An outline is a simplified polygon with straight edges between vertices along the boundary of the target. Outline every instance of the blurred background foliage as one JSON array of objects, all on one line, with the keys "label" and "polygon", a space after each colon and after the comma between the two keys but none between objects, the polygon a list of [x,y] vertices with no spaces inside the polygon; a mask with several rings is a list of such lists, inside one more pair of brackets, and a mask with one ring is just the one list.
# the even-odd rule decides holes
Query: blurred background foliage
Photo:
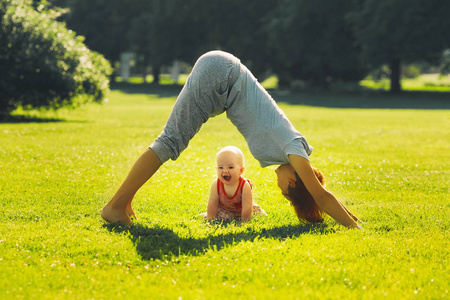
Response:
[{"label": "blurred background foliage", "polygon": [[416,63],[428,63],[439,67],[445,50],[450,48],[450,17],[450,2],[441,0],[345,0],[341,1],[325,0],[267,0],[263,1],[251,0],[189,0],[133,0],[129,1],[109,0],[54,0],[51,4],[69,8],[70,12],[63,17],[69,28],[86,37],[86,45],[103,54],[112,62],[117,62],[121,53],[127,50],[135,53],[140,65],[151,67],[153,75],[157,78],[162,66],[169,65],[176,59],[192,65],[201,54],[209,50],[218,49],[230,52],[237,56],[262,80],[269,74],[277,74],[280,85],[287,85],[300,80],[306,84],[324,86],[333,81],[359,81],[372,71],[388,66],[388,73],[392,81],[391,90],[400,90],[401,65]]},{"label": "blurred background foliage", "polygon": [[[239,57],[261,81],[272,75],[277,75],[279,87],[306,86],[328,87],[332,83],[358,82],[369,75],[373,78],[389,78],[390,90],[396,92],[401,90],[401,77],[429,71],[445,73],[449,71],[450,27],[450,1],[440,0],[264,0],[95,0],[0,0],[2,22],[0,36],[0,75],[10,81],[1,80],[0,101],[12,95],[24,104],[34,106],[33,96],[26,93],[11,93],[11,86],[20,86],[17,91],[24,91],[25,85],[30,93],[47,93],[44,98],[66,99],[80,93],[94,95],[94,100],[104,97],[105,76],[111,75],[111,80],[116,81],[122,53],[132,53],[134,65],[133,72],[147,78],[147,74],[152,74],[155,83],[159,83],[161,73],[177,61],[191,67],[197,58],[206,51],[218,49],[230,52]],[[48,100],[46,106],[59,106],[61,101]],[[116,71],[111,73],[108,65],[97,53],[105,57]],[[88,71],[81,62],[90,61],[92,67]]]},{"label": "blurred background foliage", "polygon": [[83,42],[83,38],[66,28],[64,24],[55,20],[62,14],[62,10],[45,9],[42,5],[31,7],[32,1],[8,0],[1,0],[0,5],[1,28],[0,33],[0,112],[8,113],[21,105],[24,109],[41,108],[52,108],[56,109],[65,106],[77,106],[88,101],[101,102],[109,91],[109,80],[108,76],[111,72],[111,67],[108,61],[101,55],[88,49]]}]

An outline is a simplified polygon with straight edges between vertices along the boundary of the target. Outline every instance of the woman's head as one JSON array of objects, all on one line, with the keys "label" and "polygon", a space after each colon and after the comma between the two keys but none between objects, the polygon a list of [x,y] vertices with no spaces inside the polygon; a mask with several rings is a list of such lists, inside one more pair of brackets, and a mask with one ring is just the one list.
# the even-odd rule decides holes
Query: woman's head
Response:
[{"label": "woman's head", "polygon": [[[277,178],[277,184],[285,198],[290,201],[300,221],[317,222],[322,222],[324,213],[322,209],[318,206],[312,196],[306,188],[304,184],[291,164],[282,164],[275,171]],[[320,183],[325,187],[325,180],[323,174],[317,169],[313,168],[313,170]]]},{"label": "woman's head", "polygon": [[[323,217],[325,213],[317,204],[312,196],[306,188],[302,181],[295,171],[296,182],[295,183],[295,187],[288,186],[287,191],[287,199],[290,200],[295,212],[300,221],[317,222],[323,222]],[[312,168],[317,178],[322,185],[325,186],[325,180],[323,175],[318,169]]]}]

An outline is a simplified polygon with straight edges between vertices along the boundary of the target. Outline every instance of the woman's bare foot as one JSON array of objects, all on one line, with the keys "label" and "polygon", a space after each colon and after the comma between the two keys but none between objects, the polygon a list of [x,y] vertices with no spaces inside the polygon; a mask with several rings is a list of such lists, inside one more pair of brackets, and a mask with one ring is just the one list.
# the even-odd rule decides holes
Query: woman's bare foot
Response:
[{"label": "woman's bare foot", "polygon": [[110,223],[127,224],[131,224],[131,220],[126,210],[115,208],[109,203],[102,209],[101,214],[102,218],[106,221]]},{"label": "woman's bare foot", "polygon": [[129,217],[134,219],[136,220],[138,219],[135,214],[134,211],[131,206],[131,203],[129,203],[127,207],[126,212]]}]

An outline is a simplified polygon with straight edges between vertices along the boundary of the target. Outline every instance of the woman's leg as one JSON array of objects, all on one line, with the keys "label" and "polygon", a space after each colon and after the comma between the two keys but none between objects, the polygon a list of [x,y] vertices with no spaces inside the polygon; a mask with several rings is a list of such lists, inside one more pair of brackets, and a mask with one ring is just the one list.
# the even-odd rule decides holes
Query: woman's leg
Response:
[{"label": "woman's leg", "polygon": [[102,210],[101,215],[107,222],[127,224],[131,223],[130,217],[135,217],[131,204],[133,197],[138,190],[158,169],[164,162],[170,159],[176,160],[183,150],[187,147],[189,142],[192,138],[200,129],[203,123],[208,120],[208,115],[199,109],[193,98],[189,94],[185,86],[179,95],[163,131],[154,142],[139,158],[133,166],[125,180],[109,203]]},{"label": "woman's leg", "polygon": [[101,215],[107,222],[128,224],[132,222],[130,217],[135,216],[131,206],[132,199],[138,190],[158,169],[168,159],[176,160],[192,138],[209,118],[223,112],[226,101],[220,101],[215,94],[219,92],[225,92],[231,87],[230,80],[235,80],[231,72],[236,75],[240,69],[233,69],[239,61],[235,62],[228,54],[216,51],[206,54],[198,60],[177,99],[167,122],[162,132],[154,142],[138,159],[115,195],[103,209]]},{"label": "woman's leg", "polygon": [[138,190],[147,180],[151,178],[161,165],[161,162],[152,149],[148,148],[138,159],[133,166],[128,175],[114,196],[102,210],[101,214],[102,218],[108,222],[126,224],[132,223],[130,218],[134,213],[131,207],[131,203],[134,196]]}]

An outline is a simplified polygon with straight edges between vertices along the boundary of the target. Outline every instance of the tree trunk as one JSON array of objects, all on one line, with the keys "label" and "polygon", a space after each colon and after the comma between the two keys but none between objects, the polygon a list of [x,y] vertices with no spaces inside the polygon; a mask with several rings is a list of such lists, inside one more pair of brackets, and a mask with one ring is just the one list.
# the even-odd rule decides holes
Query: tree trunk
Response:
[{"label": "tree trunk", "polygon": [[142,73],[143,80],[143,84],[146,85],[147,83],[147,72],[145,68],[144,67],[143,75]]},{"label": "tree trunk", "polygon": [[117,76],[116,71],[112,71],[114,72],[110,75],[110,83],[115,83],[116,81]]},{"label": "tree trunk", "polygon": [[400,60],[396,58],[391,61],[390,70],[391,68],[391,82],[390,91],[394,93],[400,92],[401,91],[400,74]]},{"label": "tree trunk", "polygon": [[153,83],[159,85],[160,83],[160,78],[161,66],[159,65],[154,65],[153,68],[153,73],[154,79]]},{"label": "tree trunk", "polygon": [[171,70],[170,78],[172,79],[175,85],[177,84],[179,79],[180,73],[180,62],[178,60],[174,60]]}]

